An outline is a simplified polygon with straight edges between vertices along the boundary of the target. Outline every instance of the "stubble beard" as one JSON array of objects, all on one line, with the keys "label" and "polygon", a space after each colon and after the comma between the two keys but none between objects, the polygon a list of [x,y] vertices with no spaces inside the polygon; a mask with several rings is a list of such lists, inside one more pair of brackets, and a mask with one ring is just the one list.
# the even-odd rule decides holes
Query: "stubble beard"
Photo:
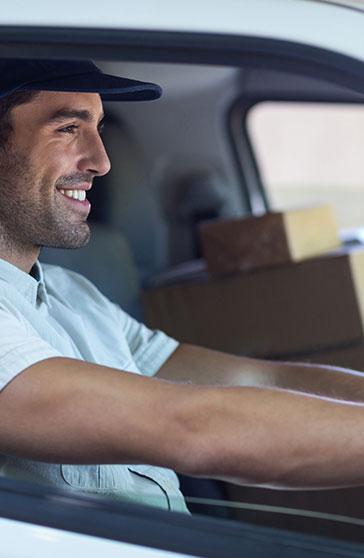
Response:
[{"label": "stubble beard", "polygon": [[[0,151],[0,244],[9,251],[23,253],[35,248],[47,247],[72,249],[81,247],[86,245],[90,238],[90,228],[87,222],[83,221],[64,206],[60,198],[61,194],[56,191],[57,180],[54,184],[46,177],[38,178],[29,158],[11,148],[7,148]],[[62,177],[58,180],[62,181]]]}]

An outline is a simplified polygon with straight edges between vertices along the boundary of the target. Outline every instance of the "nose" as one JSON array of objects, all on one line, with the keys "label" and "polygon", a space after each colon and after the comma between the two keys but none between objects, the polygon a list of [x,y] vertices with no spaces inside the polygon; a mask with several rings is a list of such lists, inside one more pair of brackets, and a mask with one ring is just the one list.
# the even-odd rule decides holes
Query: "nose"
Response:
[{"label": "nose", "polygon": [[78,170],[81,172],[86,172],[91,173],[95,176],[102,176],[110,172],[111,164],[102,140],[98,132],[89,136],[84,143],[84,148],[78,162]]}]

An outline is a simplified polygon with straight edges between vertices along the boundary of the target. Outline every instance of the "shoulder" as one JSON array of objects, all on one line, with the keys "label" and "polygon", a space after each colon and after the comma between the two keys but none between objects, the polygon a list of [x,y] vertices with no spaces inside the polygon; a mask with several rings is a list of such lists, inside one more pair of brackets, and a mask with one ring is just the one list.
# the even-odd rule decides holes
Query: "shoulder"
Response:
[{"label": "shoulder", "polygon": [[59,298],[70,300],[76,305],[85,299],[92,300],[94,303],[103,305],[108,304],[112,304],[91,281],[82,275],[69,269],[54,265],[48,264],[42,264],[45,285],[48,293]]}]

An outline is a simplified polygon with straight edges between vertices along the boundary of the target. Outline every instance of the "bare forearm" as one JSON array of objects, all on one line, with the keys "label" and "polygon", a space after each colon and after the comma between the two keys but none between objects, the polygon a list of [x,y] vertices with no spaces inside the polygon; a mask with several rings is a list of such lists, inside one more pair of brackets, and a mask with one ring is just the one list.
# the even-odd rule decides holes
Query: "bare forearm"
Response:
[{"label": "bare forearm", "polygon": [[184,344],[179,347],[158,373],[158,377],[169,379],[173,381],[188,382],[203,385],[243,386],[258,387],[273,387],[303,392],[351,401],[364,402],[364,374],[356,371],[323,365],[269,361],[240,357],[191,345]]},{"label": "bare forearm", "polygon": [[364,484],[364,405],[346,403],[275,389],[243,387],[216,387],[187,385],[143,377],[71,359],[58,358],[44,361],[23,372],[0,393],[0,452],[43,461],[70,463],[145,463],[167,467],[189,474],[234,479],[244,484],[295,487],[315,487],[344,486]]},{"label": "bare forearm", "polygon": [[[200,396],[201,444],[200,450],[201,460],[200,470],[194,472],[199,476],[207,476],[232,480],[239,483],[279,488],[325,488],[364,485],[364,438],[362,434],[364,423],[364,405],[341,402],[276,389],[246,388],[222,388],[207,393],[208,403]],[[204,406],[209,411],[202,412]]]}]

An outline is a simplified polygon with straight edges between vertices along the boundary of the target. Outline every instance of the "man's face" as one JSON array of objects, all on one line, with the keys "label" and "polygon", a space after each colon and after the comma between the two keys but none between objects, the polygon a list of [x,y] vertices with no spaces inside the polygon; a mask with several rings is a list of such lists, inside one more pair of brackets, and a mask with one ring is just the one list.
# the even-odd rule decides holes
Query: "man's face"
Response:
[{"label": "man's face", "polygon": [[92,183],[94,177],[106,174],[110,169],[110,163],[100,137],[101,120],[103,116],[102,105],[99,95],[92,93],[76,93],[40,92],[31,102],[15,107],[11,113],[13,132],[6,147],[0,151],[0,225],[3,235],[8,242],[30,247],[49,246],[67,248],[76,248],[86,244],[90,236],[89,226],[86,221],[90,210],[90,205],[85,196]]}]

